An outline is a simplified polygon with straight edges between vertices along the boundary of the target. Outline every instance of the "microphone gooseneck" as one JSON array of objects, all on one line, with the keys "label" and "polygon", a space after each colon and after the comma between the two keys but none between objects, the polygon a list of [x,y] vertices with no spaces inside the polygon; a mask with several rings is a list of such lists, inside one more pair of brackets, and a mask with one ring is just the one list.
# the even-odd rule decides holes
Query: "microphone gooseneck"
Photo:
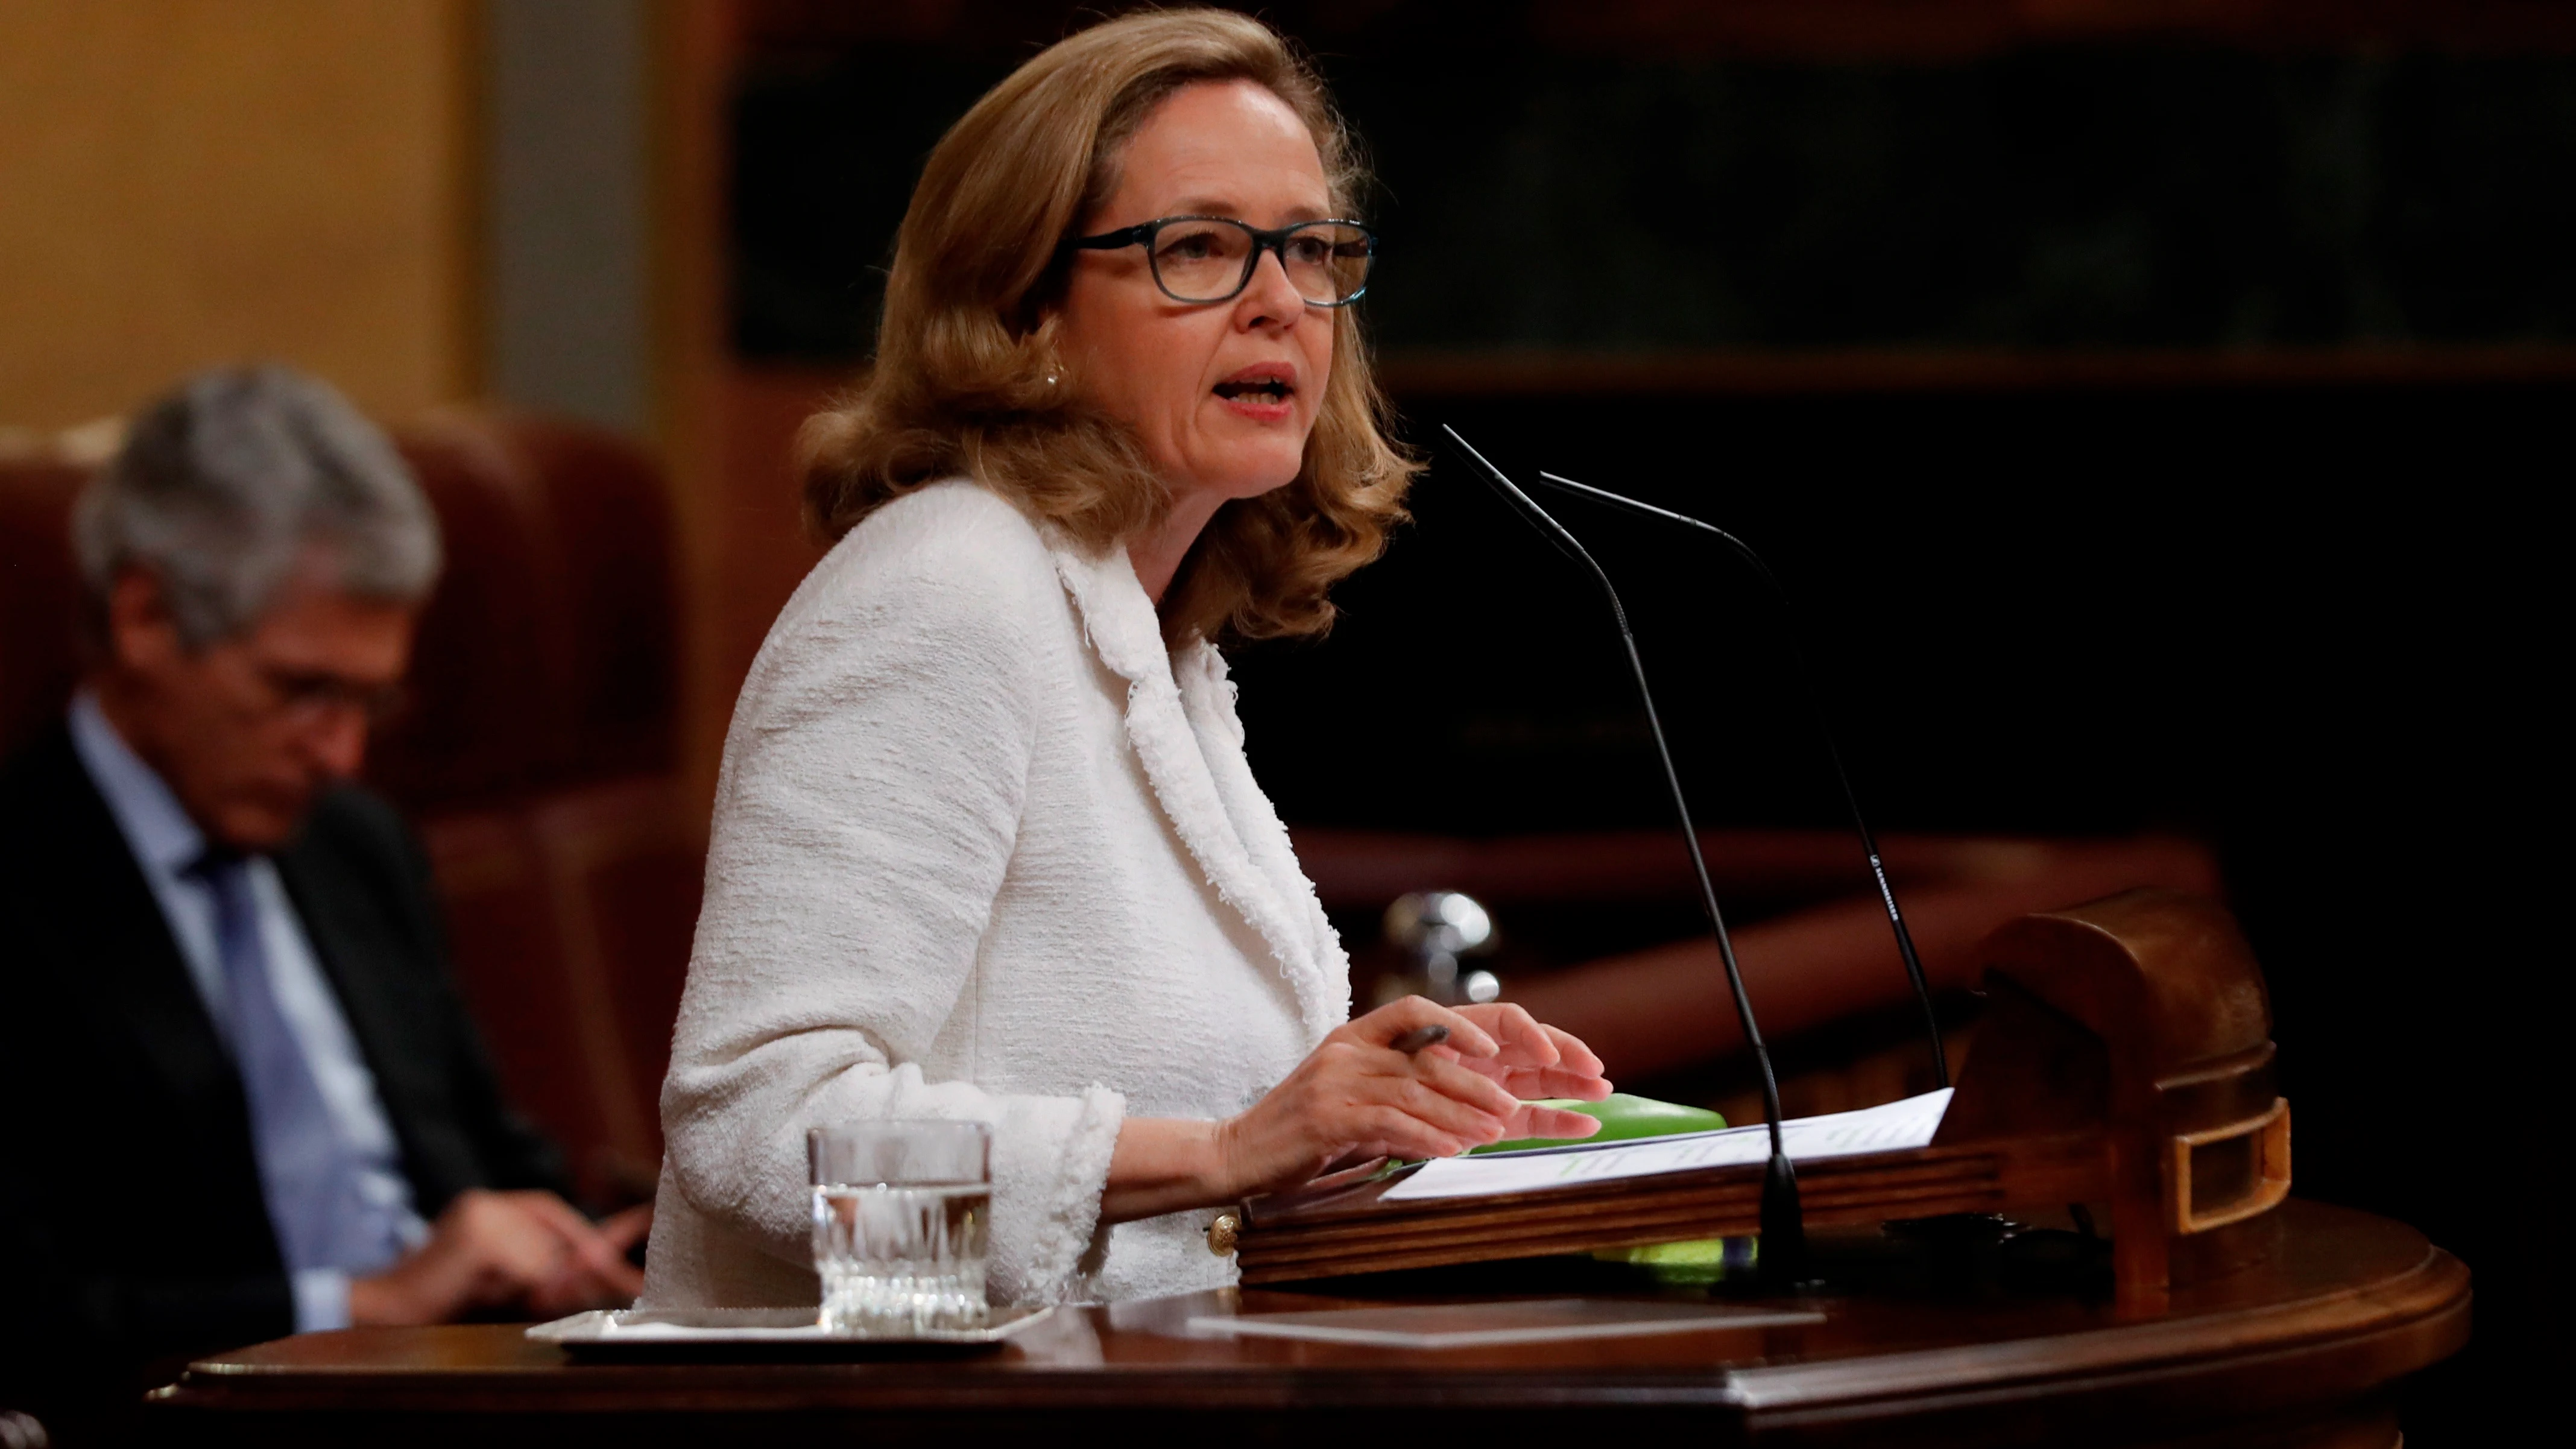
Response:
[{"label": "microphone gooseneck", "polygon": [[1761,1245],[1758,1268],[1765,1284],[1786,1287],[1806,1277],[1806,1249],[1799,1192],[1794,1171],[1782,1141],[1782,1115],[1776,1075],[1752,1005],[1669,747],[1653,702],[1647,677],[1625,610],[1606,571],[1559,522],[1449,426],[1440,430],[1517,514],[1592,575],[1610,606],[1678,817],[1739,1020],[1758,1069],[1771,1153],[1760,1202]]},{"label": "microphone gooseneck", "polygon": [[1836,738],[1827,721],[1812,668],[1798,640],[1791,603],[1786,590],[1764,560],[1742,540],[1726,530],[1687,515],[1542,471],[1539,480],[1564,492],[1636,514],[1689,527],[1723,542],[1757,574],[1790,624],[1786,631],[1793,663],[1805,691],[1808,710],[1824,746],[1859,840],[1923,1019],[1939,1088],[1953,1085],[1942,1034],[1926,976],[1883,862],[1874,833],[1865,820]]}]

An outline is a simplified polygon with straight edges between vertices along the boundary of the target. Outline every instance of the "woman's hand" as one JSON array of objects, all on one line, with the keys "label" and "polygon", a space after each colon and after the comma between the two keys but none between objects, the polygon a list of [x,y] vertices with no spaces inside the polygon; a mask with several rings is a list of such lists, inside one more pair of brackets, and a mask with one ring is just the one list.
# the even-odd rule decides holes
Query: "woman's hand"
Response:
[{"label": "woman's hand", "polygon": [[[1523,1106],[1494,1078],[1461,1065],[1462,1058],[1497,1058],[1501,1046],[1473,1020],[1419,997],[1408,997],[1337,1028],[1261,1101],[1218,1127],[1223,1179],[1241,1194],[1294,1186],[1342,1159],[1393,1155],[1420,1158],[1449,1156],[1508,1135]],[[1449,1028],[1445,1044],[1410,1054],[1393,1049],[1391,1042],[1432,1024]]]},{"label": "woman's hand", "polygon": [[[1441,1158],[1508,1137],[1589,1137],[1600,1125],[1589,1116],[1522,1102],[1516,1093],[1597,1100],[1610,1092],[1596,1057],[1572,1036],[1543,1027],[1517,1006],[1445,1007],[1411,996],[1352,1021],[1330,1034],[1291,1074],[1250,1109],[1221,1123],[1135,1118],[1123,1124],[1103,1202],[1104,1217],[1114,1222],[1235,1200],[1251,1193],[1297,1186],[1333,1165],[1382,1157]],[[1394,1040],[1432,1024],[1449,1028],[1447,1041],[1414,1054],[1394,1050]]]},{"label": "woman's hand", "polygon": [[[1460,1065],[1496,1081],[1517,1099],[1550,1098],[1599,1101],[1612,1093],[1600,1059],[1576,1036],[1537,1021],[1524,1008],[1507,1002],[1456,1007],[1454,1012],[1479,1026],[1500,1048],[1494,1056],[1460,1056]],[[1516,1129],[1510,1136],[1590,1135],[1587,1129],[1565,1133]],[[1551,1121],[1581,1115],[1556,1112]]]}]

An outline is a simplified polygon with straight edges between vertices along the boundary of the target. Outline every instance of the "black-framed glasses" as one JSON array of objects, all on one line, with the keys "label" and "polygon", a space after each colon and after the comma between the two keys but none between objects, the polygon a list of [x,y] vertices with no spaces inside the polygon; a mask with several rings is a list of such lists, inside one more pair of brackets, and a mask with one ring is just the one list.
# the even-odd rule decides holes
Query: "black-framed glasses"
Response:
[{"label": "black-framed glasses", "polygon": [[1370,228],[1350,220],[1327,219],[1263,231],[1231,217],[1173,216],[1074,240],[1066,245],[1077,250],[1113,250],[1132,245],[1144,245],[1157,286],[1170,298],[1188,304],[1221,303],[1237,297],[1249,284],[1265,251],[1276,253],[1293,287],[1308,305],[1336,308],[1357,300],[1366,289],[1378,240]]}]

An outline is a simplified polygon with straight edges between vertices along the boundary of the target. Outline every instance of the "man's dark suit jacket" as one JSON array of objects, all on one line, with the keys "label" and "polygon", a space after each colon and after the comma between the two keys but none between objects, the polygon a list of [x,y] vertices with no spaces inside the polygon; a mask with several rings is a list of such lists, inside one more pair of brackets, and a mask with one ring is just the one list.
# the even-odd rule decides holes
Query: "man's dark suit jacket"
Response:
[{"label": "man's dark suit jacket", "polygon": [[[0,1349],[86,1378],[172,1355],[246,1344],[293,1332],[293,1297],[262,1196],[244,1091],[144,876],[61,727],[0,768],[0,1329]],[[505,1105],[482,1045],[451,983],[425,855],[388,805],[363,791],[342,788],[320,801],[298,838],[272,857],[377,1084],[421,1215],[431,1219],[457,1194],[472,1187],[563,1189],[555,1152]]]}]

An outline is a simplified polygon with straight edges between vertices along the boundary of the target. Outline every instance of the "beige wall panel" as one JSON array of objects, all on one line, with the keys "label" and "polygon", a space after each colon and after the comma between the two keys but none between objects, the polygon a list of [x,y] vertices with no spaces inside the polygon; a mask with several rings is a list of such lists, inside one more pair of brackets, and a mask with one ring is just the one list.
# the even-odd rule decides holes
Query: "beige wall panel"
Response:
[{"label": "beige wall panel", "polygon": [[378,416],[398,417],[463,393],[471,379],[463,151],[470,108],[465,0],[0,0],[0,423],[51,429],[124,409],[190,369],[243,357],[284,359],[331,379]]}]

